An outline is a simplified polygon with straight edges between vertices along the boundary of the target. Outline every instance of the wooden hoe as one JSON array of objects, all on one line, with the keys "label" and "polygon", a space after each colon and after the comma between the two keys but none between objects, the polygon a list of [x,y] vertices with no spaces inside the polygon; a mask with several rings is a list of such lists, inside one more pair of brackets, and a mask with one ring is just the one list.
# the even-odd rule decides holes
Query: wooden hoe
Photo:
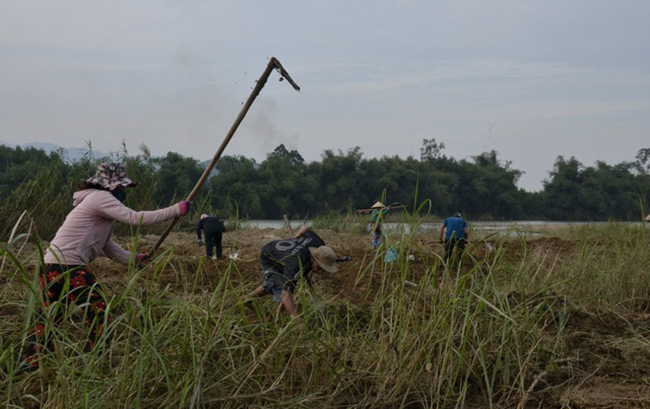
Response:
[{"label": "wooden hoe", "polygon": [[[220,146],[209,165],[205,169],[201,177],[191,192],[185,200],[192,201],[199,189],[205,181],[214,167],[242,121],[250,108],[255,99],[265,85],[269,76],[274,69],[278,71],[281,76],[280,80],[286,79],[293,87],[296,91],[300,91],[300,87],[294,82],[288,73],[276,58],[272,57],[263,73],[259,79],[250,95]],[[176,216],[172,221],[146,256],[151,257],[160,246],[171,231],[180,218],[180,216]]]}]

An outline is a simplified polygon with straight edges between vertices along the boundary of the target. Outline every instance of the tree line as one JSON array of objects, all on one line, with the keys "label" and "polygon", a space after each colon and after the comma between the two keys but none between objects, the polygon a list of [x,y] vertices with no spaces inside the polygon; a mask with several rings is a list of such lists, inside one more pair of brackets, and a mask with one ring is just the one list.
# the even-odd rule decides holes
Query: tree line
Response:
[{"label": "tree line", "polygon": [[[428,209],[433,216],[444,217],[456,211],[463,212],[469,219],[586,221],[639,220],[647,213],[650,196],[650,149],[640,149],[634,159],[614,165],[599,161],[587,167],[574,157],[558,157],[540,192],[528,192],[516,186],[522,172],[511,167],[511,162],[501,159],[495,150],[465,159],[458,160],[444,154],[444,143],[423,139],[419,158],[390,156],[365,159],[359,147],[344,151],[324,150],[319,161],[306,162],[299,152],[280,145],[261,162],[239,155],[221,157],[215,168],[215,176],[210,177],[194,201],[202,209],[227,216],[255,219],[280,219],[285,213],[292,217],[309,218],[329,212],[344,213],[368,207],[378,200],[408,204],[410,209],[425,201],[431,204]],[[0,146],[0,197],[2,201],[4,224],[17,219],[21,212],[40,206],[39,213],[60,221],[71,208],[70,197],[78,181],[92,175],[98,162],[112,160],[126,162],[129,176],[141,184],[127,199],[127,205],[137,209],[162,207],[185,198],[202,174],[206,165],[195,159],[171,152],[161,157],[152,157],[144,146],[136,156],[123,152],[115,157],[93,159],[91,154],[79,161],[68,163],[57,153],[47,154],[40,149]]]},{"label": "tree line", "polygon": [[585,221],[638,220],[647,213],[650,196],[650,149],[641,149],[634,160],[613,165],[599,161],[593,166],[585,166],[575,158],[558,157],[541,192],[528,192],[516,186],[522,172],[511,167],[511,162],[501,159],[494,149],[468,159],[457,160],[443,154],[444,144],[432,139],[423,141],[420,158],[389,156],[365,159],[359,147],[344,152],[324,151],[320,161],[307,163],[298,152],[280,145],[260,164],[243,156],[222,157],[216,167],[220,175],[209,180],[209,188],[214,194],[214,207],[227,208],[230,203],[237,203],[240,213],[253,218],[281,218],[283,214],[313,216],[327,211],[344,212],[366,208],[377,200],[410,204],[430,199],[432,215],[444,217],[458,211],[472,219]]}]

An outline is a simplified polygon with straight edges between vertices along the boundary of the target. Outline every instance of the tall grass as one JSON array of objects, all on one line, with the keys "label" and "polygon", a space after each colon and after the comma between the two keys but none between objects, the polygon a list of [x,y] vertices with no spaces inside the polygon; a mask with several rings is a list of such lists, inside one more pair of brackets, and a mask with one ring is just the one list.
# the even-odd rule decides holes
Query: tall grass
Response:
[{"label": "tall grass", "polygon": [[79,181],[88,177],[89,171],[87,162],[81,163],[69,172],[61,161],[54,161],[44,167],[32,178],[19,185],[6,199],[2,200],[2,206],[0,206],[0,232],[5,238],[16,223],[23,212],[27,211],[30,215],[38,220],[37,231],[46,236],[52,235],[56,230],[72,207],[71,193]]},{"label": "tall grass", "polygon": [[[610,238],[598,239],[600,232],[584,231],[589,240],[575,242],[575,247],[561,253],[552,248],[532,251],[523,237],[492,239],[490,252],[468,251],[458,267],[446,265],[428,249],[422,248],[415,228],[393,233],[378,252],[369,253],[357,269],[347,272],[354,297],[323,293],[316,301],[305,285],[295,292],[305,327],[284,316],[277,316],[264,300],[248,306],[240,301],[249,289],[248,272],[239,270],[236,262],[208,266],[189,262],[172,247],[141,271],[129,265],[123,290],[108,297],[108,308],[114,320],[105,323],[110,345],[102,344],[91,352],[83,352],[83,341],[88,331],[79,321],[80,308],[65,309],[63,325],[49,325],[55,348],[41,363],[41,369],[32,373],[15,372],[35,310],[42,305],[36,277],[43,247],[37,237],[19,234],[1,250],[7,261],[0,275],[1,344],[0,349],[0,402],[9,407],[249,407],[272,406],[320,407],[346,406],[365,407],[505,407],[526,406],[531,389],[542,376],[558,366],[566,347],[563,335],[569,308],[585,308],[604,304],[636,309],[635,300],[650,294],[648,242],[643,230],[623,228]],[[398,255],[394,262],[383,261],[389,247]],[[29,252],[25,252],[24,240],[34,240]],[[136,230],[131,247],[137,249],[139,236]],[[518,259],[510,256],[514,246],[520,249]]]},{"label": "tall grass", "polygon": [[[173,203],[156,203],[154,199],[157,183],[155,167],[150,156],[142,155],[131,157],[124,155],[117,158],[104,158],[94,159],[90,150],[88,155],[81,160],[68,166],[61,160],[53,160],[43,166],[29,179],[20,185],[7,197],[0,200],[0,237],[6,238],[24,212],[28,212],[28,217],[38,221],[34,227],[37,234],[45,240],[50,240],[67,215],[73,208],[73,194],[77,191],[79,182],[86,179],[95,172],[98,164],[105,161],[116,160],[124,162],[127,166],[129,177],[138,182],[137,188],[129,188],[125,204],[135,210],[154,210]],[[195,225],[193,219],[183,217],[176,230],[190,231]],[[120,235],[132,235],[134,230],[131,226],[117,224],[114,231]],[[167,226],[162,225],[148,226],[143,230],[147,233],[161,233]],[[200,194],[196,200],[203,205],[209,201]],[[178,202],[185,198],[178,198]]]}]

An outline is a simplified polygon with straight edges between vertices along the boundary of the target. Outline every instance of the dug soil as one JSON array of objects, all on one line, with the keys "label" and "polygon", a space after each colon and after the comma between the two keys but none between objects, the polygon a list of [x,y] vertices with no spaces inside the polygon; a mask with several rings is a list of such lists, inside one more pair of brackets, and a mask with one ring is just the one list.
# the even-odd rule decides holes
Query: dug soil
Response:
[{"label": "dug soil", "polygon": [[[591,310],[563,305],[566,321],[563,335],[565,356],[555,360],[552,366],[540,369],[520,407],[560,407],[585,408],[650,407],[650,299],[630,301],[626,304],[608,306],[606,310]],[[203,292],[215,288],[227,267],[236,268],[237,274],[231,275],[234,286],[241,286],[243,295],[262,283],[258,258],[261,247],[267,242],[287,237],[286,231],[274,229],[245,229],[226,233],[223,240],[225,258],[221,260],[206,259],[204,247],[198,247],[195,235],[186,233],[171,233],[158,253],[174,247],[167,267],[163,270],[158,285],[179,294],[191,291]],[[374,291],[382,280],[378,274],[358,274],[377,256],[370,247],[370,237],[319,229],[318,234],[341,256],[350,256],[351,260],[340,264],[340,271],[335,275],[315,275],[315,288],[322,296],[341,300],[362,310],[370,306],[374,299]],[[520,240],[507,244],[507,259],[517,260],[525,252],[542,252],[550,254],[547,263],[559,263],[572,255],[577,243],[556,238],[538,238],[523,242]],[[416,237],[410,249],[409,281],[416,284],[426,274],[431,274],[430,266],[441,256],[443,249],[434,236]],[[127,278],[124,267],[101,257],[91,264],[99,279],[111,293],[119,293],[125,288]],[[478,261],[491,251],[491,243],[484,242],[467,250]],[[154,235],[140,237],[139,251],[150,249],[159,237]],[[13,310],[6,308],[0,310],[0,321],[24,319]],[[198,276],[184,277],[179,271],[203,271]],[[130,244],[126,238],[121,244],[125,246]]]}]

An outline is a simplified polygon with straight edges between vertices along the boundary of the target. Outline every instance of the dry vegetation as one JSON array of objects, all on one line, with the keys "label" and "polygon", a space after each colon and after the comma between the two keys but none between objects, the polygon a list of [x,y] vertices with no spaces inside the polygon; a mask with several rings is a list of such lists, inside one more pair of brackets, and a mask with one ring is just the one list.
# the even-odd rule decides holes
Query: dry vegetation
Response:
[{"label": "dry vegetation", "polygon": [[[301,328],[287,316],[278,315],[270,296],[247,306],[240,300],[261,281],[258,263],[259,248],[268,241],[287,236],[286,231],[246,229],[226,233],[223,244],[237,250],[237,259],[218,261],[204,259],[193,234],[176,232],[167,239],[157,259],[143,271],[121,266],[107,259],[99,259],[91,266],[111,296],[114,320],[110,327],[112,346],[88,353],[82,352],[83,327],[79,322],[79,311],[72,311],[62,327],[53,329],[57,346],[37,372],[18,373],[14,370],[35,299],[29,296],[38,257],[36,244],[18,240],[8,248],[0,275],[0,400],[5,406],[240,407],[282,406],[315,407],[568,407],[577,408],[650,406],[650,259],[648,232],[642,227],[609,226],[601,229],[566,230],[537,238],[475,239],[458,271],[445,268],[438,256],[443,250],[431,233],[388,237],[400,256],[396,262],[383,262],[384,253],[370,251],[369,238],[354,232],[319,229],[318,233],[342,256],[351,255],[352,261],[341,264],[340,274],[315,276],[317,295],[302,285],[295,295],[306,326]],[[138,239],[121,238],[123,245],[147,250],[158,237],[149,234]]]}]

